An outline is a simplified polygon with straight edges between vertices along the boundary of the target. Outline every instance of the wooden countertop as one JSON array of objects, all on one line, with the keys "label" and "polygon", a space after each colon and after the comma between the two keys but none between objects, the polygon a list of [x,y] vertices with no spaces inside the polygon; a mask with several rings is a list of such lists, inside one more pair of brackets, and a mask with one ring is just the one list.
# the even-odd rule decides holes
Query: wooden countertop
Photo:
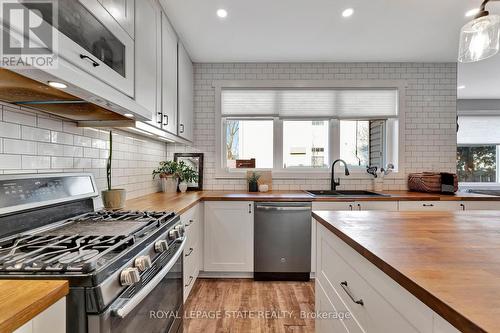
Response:
[{"label": "wooden countertop", "polygon": [[345,212],[317,211],[312,215],[323,225],[441,316],[463,332],[497,332],[500,327],[500,212],[492,211],[446,212],[378,212],[373,211]]},{"label": "wooden countertop", "polygon": [[0,332],[10,332],[20,327],[42,312],[60,299],[68,294],[69,290],[68,282],[61,280],[0,280]]},{"label": "wooden countertop", "polygon": [[310,201],[327,202],[366,201],[417,201],[421,200],[444,201],[500,201],[500,197],[476,194],[462,193],[451,195],[434,194],[404,191],[387,191],[382,193],[391,195],[387,197],[371,197],[355,199],[351,198],[342,198],[314,197],[303,191],[272,191],[264,193],[254,193],[239,191],[200,191],[196,192],[188,192],[184,194],[178,193],[155,193],[126,201],[126,209],[133,210],[153,210],[158,211],[169,210],[181,214],[183,213],[200,201]]}]

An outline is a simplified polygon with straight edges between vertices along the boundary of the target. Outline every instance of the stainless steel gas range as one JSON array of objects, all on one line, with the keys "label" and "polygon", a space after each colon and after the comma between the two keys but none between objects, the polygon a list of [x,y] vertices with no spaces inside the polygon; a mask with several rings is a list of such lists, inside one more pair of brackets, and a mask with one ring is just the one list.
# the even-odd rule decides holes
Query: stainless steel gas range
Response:
[{"label": "stainless steel gas range", "polygon": [[[171,212],[95,211],[94,202],[98,194],[92,174],[38,174],[34,175],[0,175],[0,279],[62,279],[70,281],[70,292],[67,299],[67,333],[137,333],[182,332],[183,276],[182,255],[185,243],[184,228],[178,216]],[[169,315],[156,316],[159,311]]]}]

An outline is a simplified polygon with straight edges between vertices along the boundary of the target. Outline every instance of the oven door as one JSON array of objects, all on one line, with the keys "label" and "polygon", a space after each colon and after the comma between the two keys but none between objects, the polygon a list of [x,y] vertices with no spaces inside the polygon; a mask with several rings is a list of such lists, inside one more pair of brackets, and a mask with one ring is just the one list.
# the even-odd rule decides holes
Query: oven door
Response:
[{"label": "oven door", "polygon": [[165,265],[151,278],[149,282],[136,292],[133,287],[128,289],[102,314],[88,316],[88,333],[135,333],[139,332],[158,333],[177,333],[182,332],[183,300],[183,251],[186,239],[171,249],[174,253]]}]

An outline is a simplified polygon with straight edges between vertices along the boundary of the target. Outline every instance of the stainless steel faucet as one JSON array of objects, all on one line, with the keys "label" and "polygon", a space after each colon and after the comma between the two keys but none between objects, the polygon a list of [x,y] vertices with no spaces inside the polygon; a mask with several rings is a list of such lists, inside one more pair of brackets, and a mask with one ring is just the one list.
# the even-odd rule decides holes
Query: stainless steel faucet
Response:
[{"label": "stainless steel faucet", "polygon": [[336,181],[335,178],[335,166],[337,162],[340,162],[344,164],[344,172],[346,176],[349,176],[350,174],[347,165],[345,161],[341,159],[338,159],[334,161],[331,168],[332,168],[331,175],[331,190],[334,191],[336,190],[337,186],[341,185],[340,184],[340,179],[339,177]]}]

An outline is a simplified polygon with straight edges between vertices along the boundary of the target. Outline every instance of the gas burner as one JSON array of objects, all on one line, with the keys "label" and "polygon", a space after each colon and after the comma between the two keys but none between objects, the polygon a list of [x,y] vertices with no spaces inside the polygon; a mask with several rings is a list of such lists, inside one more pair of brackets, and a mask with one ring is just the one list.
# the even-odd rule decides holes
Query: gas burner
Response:
[{"label": "gas burner", "polygon": [[11,271],[37,271],[80,272],[86,273],[95,269],[100,264],[106,263],[106,259],[112,258],[134,243],[133,237],[118,236],[81,236],[77,235],[67,236],[28,235],[12,239],[0,245],[0,270]]}]

